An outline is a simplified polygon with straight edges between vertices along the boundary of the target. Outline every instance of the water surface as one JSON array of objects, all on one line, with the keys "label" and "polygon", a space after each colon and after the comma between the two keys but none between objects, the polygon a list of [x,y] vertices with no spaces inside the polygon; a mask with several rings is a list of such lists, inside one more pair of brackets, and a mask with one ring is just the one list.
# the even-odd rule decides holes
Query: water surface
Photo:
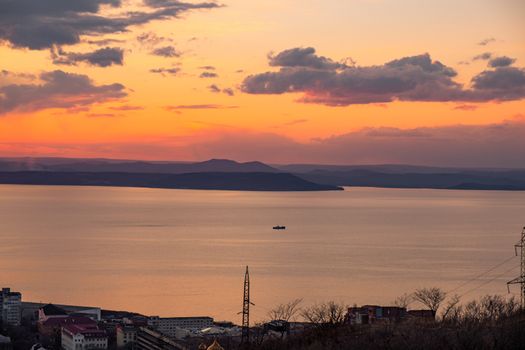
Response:
[{"label": "water surface", "polygon": [[[0,284],[22,292],[24,300],[99,306],[164,316],[203,315],[240,322],[237,312],[241,310],[244,266],[250,265],[254,320],[261,320],[273,305],[296,298],[304,298],[305,303],[333,300],[355,303],[389,303],[398,295],[423,286],[437,286],[450,290],[513,255],[513,248],[525,223],[525,192],[350,188],[333,192],[248,192],[148,189],[134,188],[0,185]],[[507,294],[505,282],[518,274],[519,260],[515,258],[480,279],[457,290],[468,299],[487,293]],[[284,231],[272,230],[273,225],[287,225]]]}]

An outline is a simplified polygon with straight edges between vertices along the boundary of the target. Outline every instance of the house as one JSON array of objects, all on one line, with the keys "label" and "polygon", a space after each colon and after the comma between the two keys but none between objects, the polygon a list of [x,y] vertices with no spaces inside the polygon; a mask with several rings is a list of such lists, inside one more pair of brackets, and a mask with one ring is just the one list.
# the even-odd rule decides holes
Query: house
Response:
[{"label": "house", "polygon": [[351,324],[371,324],[380,322],[381,323],[393,323],[398,322],[404,318],[407,314],[406,308],[391,306],[365,305],[360,307],[355,306],[349,308],[346,317],[347,322]]},{"label": "house", "polygon": [[61,333],[61,345],[63,350],[86,350],[99,349],[103,350],[108,348],[108,337],[105,331],[100,329],[96,325],[84,324],[68,324],[63,327]]}]

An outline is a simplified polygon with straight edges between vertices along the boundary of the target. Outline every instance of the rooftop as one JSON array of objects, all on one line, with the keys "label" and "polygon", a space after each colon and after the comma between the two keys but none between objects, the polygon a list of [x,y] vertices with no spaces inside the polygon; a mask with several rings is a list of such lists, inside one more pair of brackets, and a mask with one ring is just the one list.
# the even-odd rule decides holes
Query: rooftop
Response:
[{"label": "rooftop", "polygon": [[63,309],[55,305],[51,304],[48,304],[44,306],[40,309],[43,311],[46,316],[50,316],[67,315],[66,311]]}]

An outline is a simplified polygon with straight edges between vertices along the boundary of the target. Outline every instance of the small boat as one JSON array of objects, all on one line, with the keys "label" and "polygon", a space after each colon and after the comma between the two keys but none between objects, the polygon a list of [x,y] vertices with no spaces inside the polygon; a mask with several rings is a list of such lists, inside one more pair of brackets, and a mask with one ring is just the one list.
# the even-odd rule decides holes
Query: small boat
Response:
[{"label": "small boat", "polygon": [[274,226],[273,229],[276,230],[282,230],[286,229],[286,226],[282,226],[276,225],[278,226]]}]

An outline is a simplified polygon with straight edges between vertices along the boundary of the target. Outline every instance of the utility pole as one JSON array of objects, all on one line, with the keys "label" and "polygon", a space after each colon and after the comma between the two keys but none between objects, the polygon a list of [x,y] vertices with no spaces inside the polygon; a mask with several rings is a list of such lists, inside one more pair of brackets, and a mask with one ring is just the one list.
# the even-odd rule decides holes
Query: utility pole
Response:
[{"label": "utility pole", "polygon": [[520,249],[521,255],[521,265],[520,276],[515,278],[508,282],[507,283],[508,288],[510,284],[521,284],[521,293],[520,297],[521,301],[521,306],[522,310],[525,310],[525,227],[523,227],[521,239],[515,246],[515,252],[518,257],[518,248]]},{"label": "utility pole", "polygon": [[244,294],[243,298],[242,321],[242,329],[241,344],[250,344],[250,330],[249,325],[250,303],[251,305],[250,298],[250,284],[248,266],[246,266],[246,270],[244,280]]}]

